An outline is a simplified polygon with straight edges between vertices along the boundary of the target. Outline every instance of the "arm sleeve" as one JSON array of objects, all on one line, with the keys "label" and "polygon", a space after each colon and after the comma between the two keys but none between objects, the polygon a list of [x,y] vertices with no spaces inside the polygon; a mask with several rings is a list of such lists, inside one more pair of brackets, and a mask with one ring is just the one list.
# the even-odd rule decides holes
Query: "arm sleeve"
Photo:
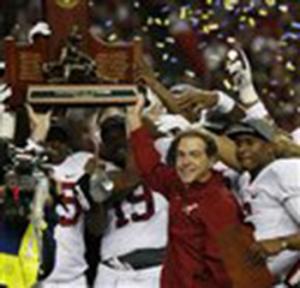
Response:
[{"label": "arm sleeve", "polygon": [[289,198],[285,203],[285,207],[288,212],[290,215],[299,226],[300,226],[300,192],[299,190],[299,195],[294,197]]},{"label": "arm sleeve", "polygon": [[287,212],[292,218],[294,221],[300,225],[300,159],[288,159],[283,161],[276,166],[278,167],[274,167],[273,172],[274,178],[278,186],[277,195],[273,195],[283,204]]},{"label": "arm sleeve", "polygon": [[131,133],[131,138],[130,138],[134,153],[135,160],[140,174],[143,180],[146,184],[150,188],[158,192],[163,194],[167,197],[170,190],[169,187],[170,187],[169,183],[176,178],[175,174],[174,169],[168,167],[160,162],[161,155],[155,150],[153,140],[150,134],[146,128],[142,127]]}]

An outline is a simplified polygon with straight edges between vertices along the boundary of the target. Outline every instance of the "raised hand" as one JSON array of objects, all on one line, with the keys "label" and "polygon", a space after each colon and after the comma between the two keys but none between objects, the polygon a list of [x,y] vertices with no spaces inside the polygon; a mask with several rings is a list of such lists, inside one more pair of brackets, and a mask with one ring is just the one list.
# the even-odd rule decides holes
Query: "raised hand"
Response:
[{"label": "raised hand", "polygon": [[31,139],[35,141],[36,142],[44,141],[48,132],[50,125],[50,121],[52,113],[52,110],[50,110],[46,113],[37,113],[35,112],[30,104],[25,104],[26,109],[29,117],[30,123],[31,135]]},{"label": "raised hand", "polygon": [[217,103],[218,99],[217,92],[213,91],[204,90],[190,86],[187,86],[182,93],[177,93],[175,100],[181,111],[192,111],[195,113],[200,113],[203,109],[207,109],[211,108]]},{"label": "raised hand", "polygon": [[173,132],[182,131],[186,130],[192,127],[190,122],[180,115],[176,115],[168,114],[166,115],[161,115],[157,121],[155,123],[157,127],[158,131],[164,134],[173,133]]},{"label": "raised hand", "polygon": [[233,50],[230,50],[227,55],[226,69],[232,78],[235,90],[239,91],[239,97],[242,103],[246,105],[252,104],[258,100],[258,96],[255,90],[252,79],[252,75],[250,63],[245,53],[242,49],[237,47]]},{"label": "raised hand", "polygon": [[12,96],[12,91],[11,87],[4,83],[5,84],[0,84],[0,103],[2,103],[7,99]]},{"label": "raised hand", "polygon": [[226,64],[226,68],[229,73],[232,77],[233,82],[236,89],[239,91],[247,86],[252,84],[252,78],[251,67],[248,59],[245,53],[242,49],[238,48],[235,49],[237,50],[230,50],[228,53],[227,57],[228,59]]},{"label": "raised hand", "polygon": [[39,22],[29,31],[28,38],[29,43],[33,43],[34,41],[34,37],[38,35],[47,36],[51,35],[51,30],[49,24],[45,22]]},{"label": "raised hand", "polygon": [[142,112],[144,108],[145,103],[145,99],[143,95],[142,94],[138,94],[136,103],[133,105],[127,107],[127,119],[129,126],[130,131],[131,131],[138,129],[141,125],[142,127]]}]

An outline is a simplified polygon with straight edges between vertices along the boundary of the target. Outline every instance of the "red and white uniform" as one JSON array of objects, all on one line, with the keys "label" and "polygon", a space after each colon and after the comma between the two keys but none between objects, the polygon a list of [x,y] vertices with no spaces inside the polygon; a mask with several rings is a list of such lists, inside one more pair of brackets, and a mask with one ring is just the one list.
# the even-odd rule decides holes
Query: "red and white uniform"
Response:
[{"label": "red and white uniform", "polygon": [[[286,159],[276,160],[262,170],[256,178],[250,183],[250,174],[244,173],[240,179],[240,185],[239,196],[245,211],[246,216],[246,220],[255,226],[255,239],[260,240],[271,239],[295,234],[300,232],[300,159]],[[273,257],[269,257],[267,265],[272,273],[284,277],[292,267],[300,258],[300,252],[285,250],[278,255]]]},{"label": "red and white uniform", "polygon": [[[168,210],[168,205],[166,199],[158,193],[151,191],[145,187],[139,186],[123,200],[115,204],[108,212],[108,225],[103,237],[101,247],[101,260],[106,260],[115,265],[115,267],[110,267],[100,262],[98,273],[94,286],[96,288],[160,288],[160,281],[161,265],[151,267],[143,269],[135,270],[131,267],[124,265],[118,261],[118,257],[137,250],[150,249],[157,248],[157,249],[166,247],[167,242]],[[111,166],[107,170],[114,170],[118,168]]]},{"label": "red and white uniform", "polygon": [[59,222],[55,229],[55,237],[57,245],[55,266],[52,272],[46,280],[42,282],[42,287],[51,288],[59,288],[63,287],[82,288],[87,286],[84,273],[87,268],[87,264],[84,257],[85,250],[84,237],[84,228],[83,223],[84,217],[83,213],[85,208],[75,195],[73,189],[76,183],[84,173],[84,166],[87,161],[92,155],[86,152],[77,152],[66,158],[63,163],[54,166],[54,178],[60,183],[62,191],[65,208],[61,205],[58,206],[56,211],[60,217]]}]

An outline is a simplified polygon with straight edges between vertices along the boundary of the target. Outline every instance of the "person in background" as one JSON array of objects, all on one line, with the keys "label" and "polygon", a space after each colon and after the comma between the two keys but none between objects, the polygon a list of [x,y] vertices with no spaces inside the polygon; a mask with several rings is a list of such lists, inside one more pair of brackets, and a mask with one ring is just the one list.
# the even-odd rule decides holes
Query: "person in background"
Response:
[{"label": "person in background", "polygon": [[104,169],[108,176],[114,183],[112,194],[106,201],[107,213],[107,224],[102,236],[100,256],[101,260],[94,286],[96,288],[160,288],[160,278],[162,263],[164,258],[167,241],[167,201],[158,193],[150,190],[137,173],[130,145],[126,133],[127,125],[124,111],[118,108],[108,108],[102,115],[100,121],[100,133],[101,139],[100,158],[104,163]]},{"label": "person in background", "polygon": [[[40,283],[41,287],[46,288],[70,287],[83,288],[88,287],[85,272],[87,269],[87,265],[85,257],[84,226],[84,219],[87,212],[91,206],[87,196],[83,194],[81,190],[76,189],[77,182],[85,172],[85,165],[89,159],[94,155],[84,151],[73,152],[71,148],[70,137],[70,132],[67,125],[61,121],[51,125],[46,137],[45,144],[52,166],[52,178],[58,182],[61,190],[59,195],[60,201],[56,208],[56,212],[59,218],[57,226],[55,227],[56,253],[54,268],[48,277]],[[76,247],[76,252],[73,248]]]}]

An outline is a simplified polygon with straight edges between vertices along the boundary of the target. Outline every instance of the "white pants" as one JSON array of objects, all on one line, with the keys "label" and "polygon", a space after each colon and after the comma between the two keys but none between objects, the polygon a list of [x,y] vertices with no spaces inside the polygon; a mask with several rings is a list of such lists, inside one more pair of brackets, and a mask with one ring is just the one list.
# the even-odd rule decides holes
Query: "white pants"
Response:
[{"label": "white pants", "polygon": [[40,288],[88,288],[87,281],[85,275],[80,276],[75,279],[70,281],[63,282],[59,281],[56,282],[54,281],[44,282],[40,282],[42,283],[37,286]]},{"label": "white pants", "polygon": [[128,270],[124,271],[111,268],[103,264],[99,264],[97,274],[96,280],[93,288],[160,288],[160,277],[162,266],[158,266],[151,268],[136,270]]}]

